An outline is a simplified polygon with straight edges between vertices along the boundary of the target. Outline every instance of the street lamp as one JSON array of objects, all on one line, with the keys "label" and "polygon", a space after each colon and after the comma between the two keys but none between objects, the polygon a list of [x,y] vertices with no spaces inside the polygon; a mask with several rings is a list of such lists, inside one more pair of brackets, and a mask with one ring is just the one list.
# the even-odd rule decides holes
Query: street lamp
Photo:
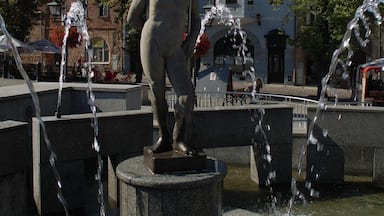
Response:
[{"label": "street lamp", "polygon": [[47,5],[49,9],[51,15],[55,17],[60,17],[61,15],[62,10],[62,6],[61,3],[59,3],[55,1],[47,3]]},{"label": "street lamp", "polygon": [[[58,2],[55,0],[53,0],[53,1],[46,4],[47,8],[48,7],[50,14],[53,18],[53,22],[62,22],[63,25],[64,23],[61,16],[62,16],[63,2],[60,0],[60,2]],[[67,62],[66,64],[63,71],[64,75],[64,79],[63,80],[65,81],[67,73]],[[66,62],[68,58],[68,56],[67,49],[66,47],[63,49],[66,49]]]},{"label": "street lamp", "polygon": [[[205,14],[209,13],[214,6],[211,1],[208,1],[208,4],[203,6],[203,9]],[[212,24],[214,19],[212,18],[210,18],[207,23],[206,26],[208,27],[212,27]]]},{"label": "street lamp", "polygon": [[213,5],[211,1],[208,1],[208,4],[203,6],[203,9],[205,13],[209,12],[214,5]]}]

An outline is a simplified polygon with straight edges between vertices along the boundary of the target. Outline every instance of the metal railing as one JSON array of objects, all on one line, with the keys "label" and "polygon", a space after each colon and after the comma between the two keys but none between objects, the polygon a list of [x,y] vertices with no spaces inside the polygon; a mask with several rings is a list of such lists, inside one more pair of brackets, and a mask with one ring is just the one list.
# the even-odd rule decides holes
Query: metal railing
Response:
[{"label": "metal railing", "polygon": [[[252,93],[248,92],[195,92],[195,107],[206,107],[229,106],[240,106],[248,104],[258,104],[262,105],[267,104],[286,104],[293,107],[292,120],[293,128],[299,128],[306,131],[307,123],[307,109],[309,105],[317,105],[319,101],[300,97],[281,95],[272,94],[256,93],[253,98]],[[332,102],[330,101],[326,103],[329,105],[335,104],[336,105],[355,106],[359,105],[364,106],[370,106],[370,104],[363,103],[359,102]],[[168,103],[169,107],[173,109],[176,102],[176,96],[173,92],[169,92],[166,96]]]}]

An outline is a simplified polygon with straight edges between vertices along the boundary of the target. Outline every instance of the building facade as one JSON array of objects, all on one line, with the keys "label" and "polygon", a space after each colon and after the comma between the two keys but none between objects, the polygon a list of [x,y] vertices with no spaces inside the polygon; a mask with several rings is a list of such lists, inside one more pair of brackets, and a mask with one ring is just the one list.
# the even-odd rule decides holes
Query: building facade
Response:
[{"label": "building facade", "polygon": [[241,24],[241,28],[246,34],[246,43],[248,50],[247,55],[251,57],[252,61],[244,61],[237,56],[232,54],[231,47],[234,44],[228,43],[228,37],[232,37],[229,27],[218,23],[218,19],[214,18],[206,28],[205,32],[208,36],[211,45],[211,49],[201,60],[201,64],[212,65],[216,65],[225,64],[230,67],[233,72],[249,71],[253,66],[255,71],[255,77],[260,79],[265,83],[295,84],[295,69],[295,56],[296,48],[288,43],[288,38],[295,38],[295,16],[289,12],[289,5],[291,1],[287,0],[281,1],[276,1],[276,4],[270,4],[275,1],[265,0],[217,0],[213,1],[205,0],[200,0],[200,12],[203,18],[206,10],[214,6],[224,5],[229,8],[234,18],[238,18]]},{"label": "building facade", "polygon": [[[123,38],[122,36],[123,28],[121,23],[114,21],[118,15],[118,11],[114,10],[116,6],[98,6],[94,0],[82,0],[85,11],[86,20],[91,44],[92,65],[96,70],[101,72],[110,71],[122,71],[123,47]],[[32,29],[28,41],[31,42],[43,39],[49,39],[53,31],[61,31],[59,29],[63,29],[62,15],[68,12],[71,7],[71,3],[77,0],[64,0],[60,1],[56,1],[61,7],[61,11],[59,15],[52,14],[49,10],[48,4],[53,2],[46,1],[42,1],[37,12],[40,15]],[[24,62],[41,62],[44,69],[58,71],[61,58],[61,54],[53,55],[45,55],[37,52],[33,55],[23,55]],[[86,61],[89,53],[85,51],[84,41],[78,47],[68,48],[68,73],[75,72],[77,63]]]},{"label": "building facade", "polygon": [[[235,54],[231,40],[233,33],[229,32],[229,27],[219,23],[217,18],[212,19],[204,30],[210,42],[210,48],[207,54],[201,58],[201,64],[209,66],[221,65],[225,64],[230,67],[233,72],[240,73],[254,69],[255,78],[260,78],[264,83],[297,84],[305,86],[305,65],[301,63],[300,51],[287,42],[295,37],[296,20],[294,14],[289,12],[290,0],[199,0],[201,18],[209,7],[223,5],[228,7],[233,17],[240,20],[241,30],[246,33],[247,61]],[[106,6],[98,6],[94,0],[82,0],[86,10],[87,24],[93,52],[92,62],[94,67],[99,71],[114,71],[126,73],[130,71],[129,54],[123,50],[125,41],[123,23],[114,22],[118,12],[114,5]],[[49,39],[50,32],[62,24],[59,17],[55,17],[49,11],[47,4],[49,0],[43,1],[38,11],[41,15],[41,19],[37,21],[32,30],[29,41],[34,41],[42,39]],[[83,43],[78,47],[68,49],[68,59],[69,73],[73,69],[80,58],[83,62],[88,58]],[[42,56],[37,53],[34,57],[28,54],[29,62],[42,62],[43,68],[53,64],[57,71],[61,55],[54,57],[47,55]],[[67,12],[75,0],[57,0],[62,6],[62,13]]]}]

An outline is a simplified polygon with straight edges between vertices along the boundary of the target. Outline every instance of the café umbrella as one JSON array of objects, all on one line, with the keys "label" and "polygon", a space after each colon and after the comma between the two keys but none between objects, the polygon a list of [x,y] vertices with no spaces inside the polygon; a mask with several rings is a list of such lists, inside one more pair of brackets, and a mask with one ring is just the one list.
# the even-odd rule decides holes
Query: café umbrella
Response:
[{"label": "caf\u00e9 umbrella", "polygon": [[[39,40],[32,42],[29,43],[30,46],[33,47],[36,52],[40,52],[42,54],[61,54],[62,49],[58,46],[52,42],[46,39],[43,39]],[[41,55],[41,62],[43,62],[43,55]]]},{"label": "caf\u00e9 umbrella", "polygon": [[20,48],[26,51],[32,52],[34,49],[33,47],[10,36],[10,39],[4,35],[1,35],[0,38],[0,52],[6,52],[12,49],[11,45],[11,41],[16,47],[16,48]]},{"label": "caf\u00e9 umbrella", "polygon": [[44,53],[61,54],[61,47],[60,47],[56,45],[50,41],[46,39],[41,39],[43,40],[33,41],[35,42],[31,42],[28,44],[34,48],[34,50],[40,51]]}]

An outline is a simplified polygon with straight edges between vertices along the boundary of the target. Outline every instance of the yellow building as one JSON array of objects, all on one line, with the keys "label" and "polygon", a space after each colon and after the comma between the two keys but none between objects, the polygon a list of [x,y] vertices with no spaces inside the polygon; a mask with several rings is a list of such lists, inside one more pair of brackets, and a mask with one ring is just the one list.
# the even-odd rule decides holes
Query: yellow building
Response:
[{"label": "yellow building", "polygon": [[[101,72],[111,71],[122,72],[123,46],[123,31],[122,24],[114,21],[118,14],[114,8],[118,6],[98,6],[94,0],[82,0],[85,11],[86,20],[93,54],[92,59],[92,67]],[[52,34],[63,30],[63,25],[62,16],[70,10],[72,3],[78,0],[58,0],[52,1],[46,0],[42,0],[36,12],[39,16],[35,23],[27,40],[31,42],[43,39],[49,39]],[[61,54],[43,54],[39,51],[32,54],[24,54],[23,59],[24,63],[30,63],[35,64],[38,62],[42,62],[43,72],[48,72],[53,70],[56,75],[59,71],[59,66],[61,59]],[[83,41],[80,46],[72,48],[68,48],[68,66],[67,73],[71,74],[72,72],[76,73],[76,65],[80,60],[83,62],[87,60],[87,55]],[[52,5],[56,6],[59,10],[55,11],[49,11]]]}]

